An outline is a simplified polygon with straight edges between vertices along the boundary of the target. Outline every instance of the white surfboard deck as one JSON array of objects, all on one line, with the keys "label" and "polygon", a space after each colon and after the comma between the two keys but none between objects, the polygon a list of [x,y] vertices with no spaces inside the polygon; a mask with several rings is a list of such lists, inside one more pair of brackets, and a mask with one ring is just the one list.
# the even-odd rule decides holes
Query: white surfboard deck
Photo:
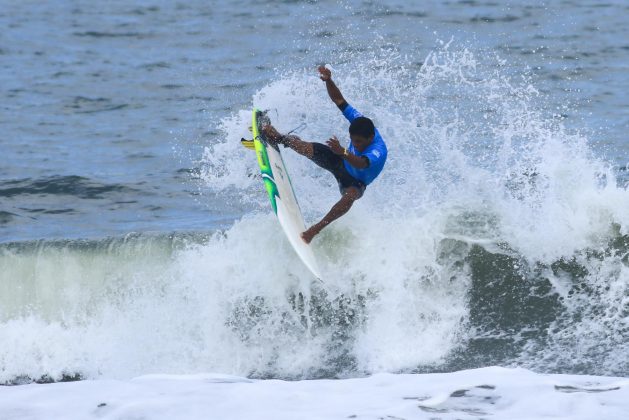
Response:
[{"label": "white surfboard deck", "polygon": [[292,187],[291,181],[280,151],[277,147],[267,143],[264,137],[260,132],[261,124],[259,120],[267,117],[260,111],[254,108],[252,119],[252,129],[256,153],[266,188],[280,224],[291,245],[301,260],[317,279],[321,280],[321,276],[313,250],[300,236],[306,229],[302,214]]}]

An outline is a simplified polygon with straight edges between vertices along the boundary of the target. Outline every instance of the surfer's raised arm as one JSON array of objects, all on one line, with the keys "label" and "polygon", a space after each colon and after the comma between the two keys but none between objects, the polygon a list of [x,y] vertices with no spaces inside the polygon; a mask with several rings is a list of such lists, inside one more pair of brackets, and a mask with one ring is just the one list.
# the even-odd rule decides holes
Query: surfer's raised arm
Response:
[{"label": "surfer's raised arm", "polygon": [[331,70],[323,66],[319,66],[318,70],[320,74],[320,78],[325,82],[327,91],[331,99],[337,106],[342,106],[340,105],[346,102],[340,91],[332,79]]}]

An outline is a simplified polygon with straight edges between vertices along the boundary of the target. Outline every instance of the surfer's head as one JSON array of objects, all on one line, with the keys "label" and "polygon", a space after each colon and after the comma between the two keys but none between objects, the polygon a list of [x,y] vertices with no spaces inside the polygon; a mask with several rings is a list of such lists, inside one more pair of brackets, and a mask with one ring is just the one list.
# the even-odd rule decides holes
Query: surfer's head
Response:
[{"label": "surfer's head", "polygon": [[362,116],[353,120],[349,128],[350,137],[353,145],[358,151],[362,152],[372,141],[375,135],[375,128],[371,119]]}]

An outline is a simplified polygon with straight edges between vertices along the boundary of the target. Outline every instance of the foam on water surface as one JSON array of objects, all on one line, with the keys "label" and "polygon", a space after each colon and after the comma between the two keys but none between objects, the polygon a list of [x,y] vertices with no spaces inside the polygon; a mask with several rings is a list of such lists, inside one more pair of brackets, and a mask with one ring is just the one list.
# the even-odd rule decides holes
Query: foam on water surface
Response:
[{"label": "foam on water surface", "polygon": [[629,398],[629,380],[619,378],[565,375],[541,375],[522,369],[508,369],[492,367],[444,374],[402,375],[380,374],[365,378],[287,382],[274,380],[258,381],[239,377],[212,374],[180,375],[147,375],[127,381],[102,380],[12,387],[0,391],[0,414],[5,420],[29,419],[97,419],[101,418],[190,419],[206,418],[217,419],[406,419],[475,419],[488,417],[508,420],[543,418],[574,420],[601,418],[619,420],[626,418]]}]

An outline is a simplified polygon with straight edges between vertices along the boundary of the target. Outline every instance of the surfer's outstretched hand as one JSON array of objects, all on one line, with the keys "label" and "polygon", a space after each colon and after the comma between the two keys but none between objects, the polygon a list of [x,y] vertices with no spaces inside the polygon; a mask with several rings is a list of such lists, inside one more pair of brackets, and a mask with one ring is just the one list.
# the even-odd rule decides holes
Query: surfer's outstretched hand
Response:
[{"label": "surfer's outstretched hand", "polygon": [[327,144],[335,155],[342,155],[345,153],[345,149],[341,146],[339,141],[337,137],[336,136],[332,136],[327,142]]},{"label": "surfer's outstretched hand", "polygon": [[320,66],[319,65],[318,70],[320,74],[319,76],[321,79],[322,80],[327,82],[327,81],[331,80],[331,70],[327,68],[324,66]]}]

